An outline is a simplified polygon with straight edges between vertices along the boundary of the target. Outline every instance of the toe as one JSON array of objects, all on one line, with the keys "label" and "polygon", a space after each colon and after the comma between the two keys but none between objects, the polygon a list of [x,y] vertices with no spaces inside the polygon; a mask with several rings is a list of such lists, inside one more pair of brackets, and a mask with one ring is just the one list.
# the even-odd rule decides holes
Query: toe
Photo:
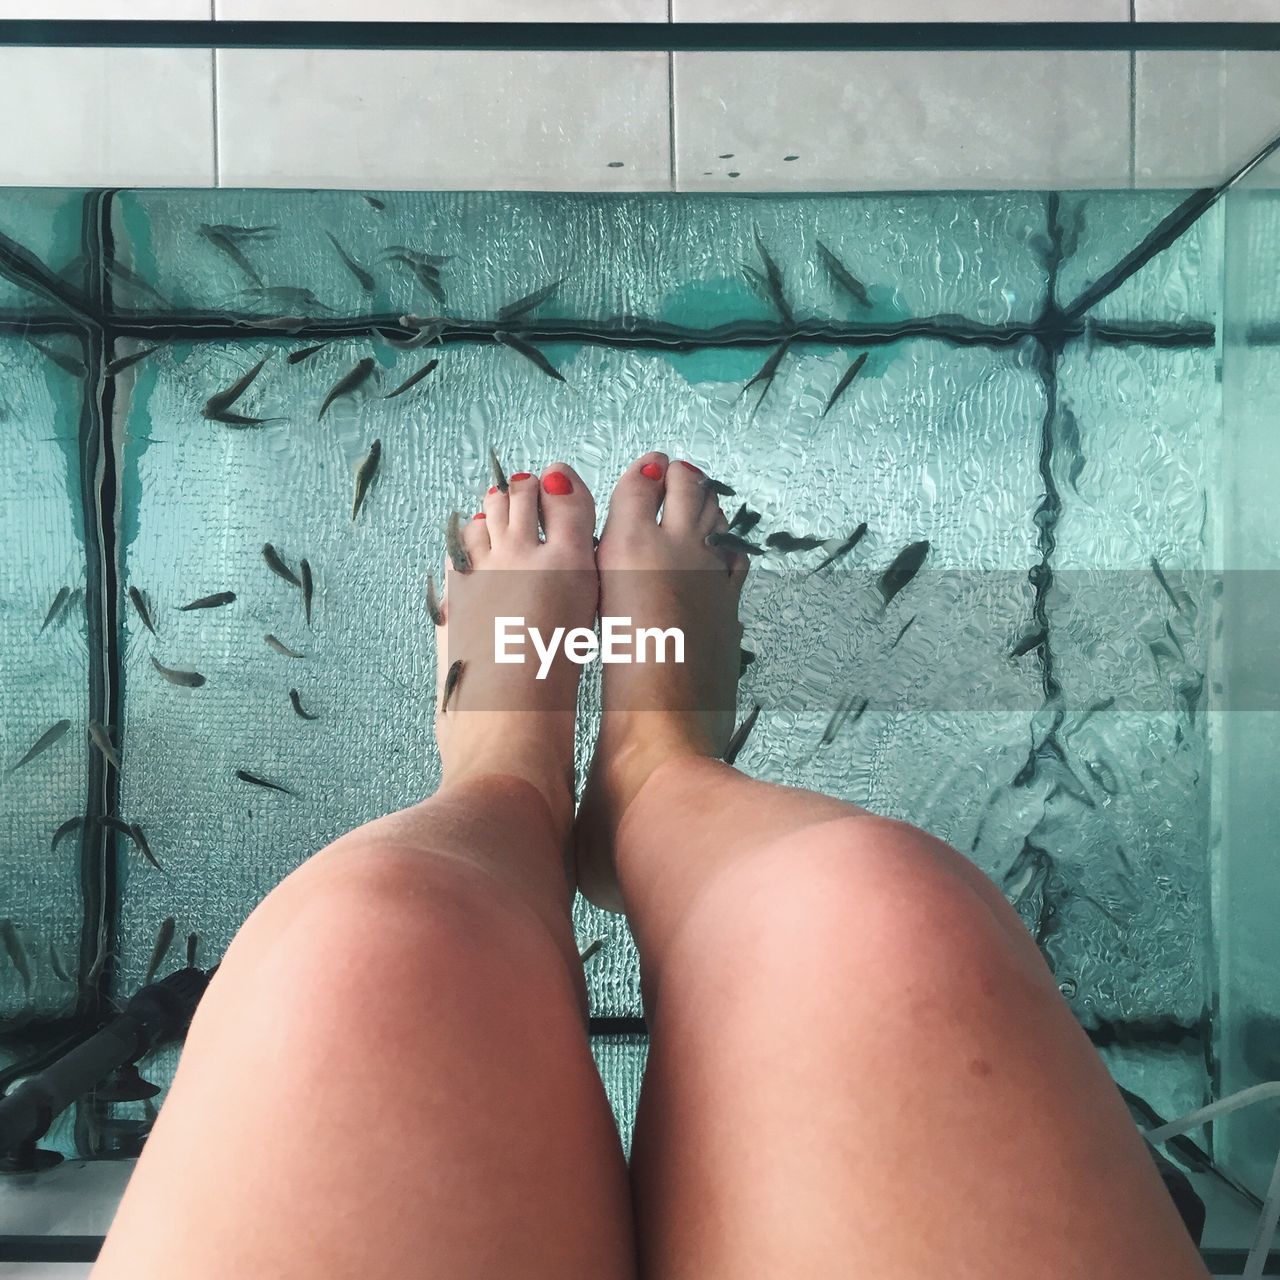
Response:
[{"label": "toe", "polygon": [[513,538],[523,543],[534,543],[538,542],[539,516],[539,479],[528,472],[521,471],[509,476],[507,533]]},{"label": "toe", "polygon": [[[740,553],[719,549],[715,552],[728,567],[730,577],[736,589],[740,590],[750,565],[750,558]],[[728,521],[717,502],[711,520],[705,524],[707,532],[724,533],[728,532]]]},{"label": "toe", "polygon": [[490,537],[487,525],[487,519],[484,513],[477,513],[462,527],[461,534],[463,545],[473,566],[483,563],[491,548]]},{"label": "toe", "polygon": [[495,486],[490,486],[483,501],[483,507],[490,541],[493,546],[499,543],[508,526],[509,506],[507,493]]},{"label": "toe", "polygon": [[698,530],[701,524],[701,516],[711,496],[703,485],[705,474],[691,463],[679,460],[671,464],[666,477],[666,494],[662,520],[663,527],[678,533]]},{"label": "toe", "polygon": [[640,522],[655,523],[665,495],[665,484],[669,461],[665,453],[653,451],[635,460],[618,481],[610,499],[606,531],[612,526]]},{"label": "toe", "polygon": [[557,462],[544,469],[541,480],[541,522],[548,544],[589,544],[595,525],[595,506],[591,493],[580,476],[565,463]]}]

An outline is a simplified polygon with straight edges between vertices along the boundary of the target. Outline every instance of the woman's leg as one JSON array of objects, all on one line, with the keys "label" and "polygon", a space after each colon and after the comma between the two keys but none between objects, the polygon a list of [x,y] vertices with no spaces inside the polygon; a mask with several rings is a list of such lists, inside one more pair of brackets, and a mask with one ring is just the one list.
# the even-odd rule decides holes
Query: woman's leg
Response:
[{"label": "woman's leg", "polygon": [[588,625],[596,607],[592,502],[580,479],[561,466],[541,500],[547,542],[538,542],[540,480],[526,477],[486,499],[487,521],[471,521],[464,535],[476,572],[449,582],[449,634],[439,634],[441,657],[464,655],[464,674],[437,723],[445,780],[433,798],[347,835],[294,873],[262,903],[236,937],[193,1022],[176,1080],[110,1233],[96,1274],[104,1279],[297,1278],[630,1277],[635,1266],[625,1164],[585,1035],[585,990],[569,918],[572,889],[566,865],[576,668],[566,663],[535,684],[533,668],[494,670],[484,651],[464,648],[496,613],[524,612],[533,625]]},{"label": "woman's leg", "polygon": [[[724,518],[695,475],[652,454],[623,476],[600,548],[603,612],[686,629],[685,667],[611,667],[606,672],[605,719],[579,836],[580,876],[596,898],[624,903],[640,948],[652,1045],[634,1142],[632,1171],[642,1274],[651,1277],[851,1276],[913,1280],[1031,1276],[1048,1280],[1179,1280],[1205,1274],[1120,1098],[1016,915],[986,878],[940,840],[828,798],[749,780],[717,760],[728,736],[723,693],[737,675],[736,602],[743,564],[715,565],[704,539]],[[694,594],[679,585],[693,568],[702,575]]]}]

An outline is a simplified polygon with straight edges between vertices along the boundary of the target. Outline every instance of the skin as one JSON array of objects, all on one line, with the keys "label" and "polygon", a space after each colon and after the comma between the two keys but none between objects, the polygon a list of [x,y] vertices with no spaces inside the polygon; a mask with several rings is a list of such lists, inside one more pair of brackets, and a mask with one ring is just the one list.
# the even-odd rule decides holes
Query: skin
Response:
[{"label": "skin", "polygon": [[[1049,1280],[1189,1280],[1206,1275],[1119,1097],[1016,915],[975,867],[928,834],[825,797],[750,780],[716,759],[731,732],[744,561],[705,546],[725,517],[696,472],[650,453],[618,482],[596,562],[591,495],[563,463],[490,494],[462,534],[474,572],[449,576],[439,668],[465,653],[466,671],[437,727],[445,779],[434,797],[347,834],[284,880],[242,927],[197,1013],[177,1077],[94,1271],[99,1280],[147,1277],[650,1277],[890,1277],[895,1280],[1031,1275]],[[575,881],[598,902],[626,909],[640,949],[652,1041],[629,1178],[585,1037],[585,987],[568,914]],[[588,624],[601,611],[687,631],[686,664],[605,667],[605,720],[575,830],[570,785],[577,666],[561,658],[543,683],[525,667],[490,662],[493,616],[521,614],[542,630]]]}]

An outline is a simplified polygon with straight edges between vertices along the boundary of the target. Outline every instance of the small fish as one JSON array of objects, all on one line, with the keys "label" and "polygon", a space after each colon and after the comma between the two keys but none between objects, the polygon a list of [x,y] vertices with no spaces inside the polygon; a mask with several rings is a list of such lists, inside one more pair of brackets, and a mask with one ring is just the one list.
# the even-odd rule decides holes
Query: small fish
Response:
[{"label": "small fish", "polygon": [[443,714],[447,709],[450,701],[459,686],[464,668],[464,663],[462,659],[457,659],[450,665],[446,677],[440,703],[439,713]]},{"label": "small fish", "polygon": [[299,690],[290,688],[289,695],[293,709],[299,718],[309,721],[317,720],[319,717],[306,711],[301,704]]},{"label": "small fish", "polygon": [[247,771],[238,769],[235,776],[241,781],[258,787],[290,795],[294,794],[288,787],[260,777]]},{"label": "small fish", "polygon": [[495,340],[522,355],[549,377],[560,382],[566,382],[564,376],[554,367],[543,353],[531,344],[516,335],[502,331],[495,331],[494,336]]},{"label": "small fish", "polygon": [[1156,580],[1179,614],[1183,614],[1186,606],[1190,605],[1190,599],[1186,592],[1176,592],[1172,587],[1157,560],[1153,557],[1150,563]]},{"label": "small fish", "polygon": [[191,611],[221,607],[234,603],[237,597],[235,593],[230,591],[221,591],[195,600],[183,606],[178,607],[178,611]]},{"label": "small fish", "polygon": [[278,303],[285,307],[333,312],[333,308],[324,303],[308,288],[285,286],[259,287],[243,290],[243,294],[265,302]]},{"label": "small fish", "polygon": [[130,587],[127,594],[143,624],[151,634],[156,635],[156,629],[152,620],[145,598],[139,589],[135,587]]},{"label": "small fish", "polygon": [[384,253],[390,257],[400,257],[415,265],[437,270],[450,261],[450,255],[444,255],[425,252],[403,245],[385,246]]},{"label": "small fish", "polygon": [[112,361],[106,366],[105,373],[109,376],[113,376],[122,372],[160,349],[161,343],[152,346],[142,348],[131,354],[120,357]]},{"label": "small fish", "polygon": [[79,359],[61,352],[47,344],[43,343],[32,337],[28,336],[27,341],[53,363],[67,373],[76,377],[86,377],[87,369],[84,363]]},{"label": "small fish", "polygon": [[601,938],[595,938],[580,954],[580,961],[585,966],[601,949],[604,945],[605,939]]},{"label": "small fish", "polygon": [[1014,645],[1010,652],[1010,657],[1015,659],[1042,647],[1047,638],[1042,629],[1027,634]]},{"label": "small fish", "polygon": [[194,932],[188,935],[186,942],[186,966],[189,968],[195,968],[196,966],[199,942],[199,935]]},{"label": "small fish", "polygon": [[818,240],[816,246],[823,261],[836,283],[848,293],[858,305],[869,309],[872,305],[864,285],[850,273],[840,260],[822,241]]},{"label": "small fish", "polygon": [[168,668],[160,663],[153,655],[151,661],[156,670],[170,683],[181,687],[192,688],[199,688],[206,684],[207,678],[198,672],[185,670]]},{"label": "small fish", "polygon": [[440,599],[438,595],[434,575],[428,573],[426,585],[426,609],[433,624],[437,627],[444,625],[444,614]]},{"label": "small fish", "polygon": [[1184,646],[1172,628],[1170,623],[1166,620],[1165,627],[1166,634],[1176,649],[1179,657],[1185,661],[1186,656]]},{"label": "small fish", "polygon": [[[854,698],[851,693],[842,697],[827,725],[821,739],[820,746],[828,746],[834,741],[848,716],[853,704]],[[866,710],[870,700],[864,697],[850,724],[856,724]]]},{"label": "small fish", "polygon": [[415,386],[431,373],[439,365],[439,360],[433,358],[391,392],[385,395],[384,399],[395,398],[406,392]]},{"label": "small fish", "polygon": [[844,392],[855,379],[865,363],[869,353],[863,351],[852,363],[841,377],[827,401],[821,416],[825,417]]},{"label": "small fish", "polygon": [[304,659],[306,655],[291,648],[278,639],[275,635],[269,633],[264,635],[264,641],[271,649],[282,656],[294,659]]},{"label": "small fish", "polygon": [[913,615],[902,627],[889,648],[891,652],[898,644],[916,620],[917,615]]},{"label": "small fish", "polygon": [[283,417],[256,417],[237,414],[227,411],[222,411],[215,414],[204,414],[207,419],[222,425],[240,428],[249,428],[256,427],[270,423],[284,421]]},{"label": "small fish", "polygon": [[176,930],[176,919],[171,916],[165,918],[158,931],[150,961],[144,979],[144,986],[154,980],[173,942]]},{"label": "small fish", "polygon": [[1078,493],[1078,481],[1085,467],[1085,459],[1082,451],[1079,424],[1075,415],[1068,406],[1063,405],[1058,408],[1057,443],[1063,455],[1070,458],[1067,479],[1073,489]]},{"label": "small fish", "polygon": [[63,983],[70,983],[71,979],[62,963],[52,940],[50,940],[49,949],[50,966],[56,978]]},{"label": "small fish", "polygon": [[749,284],[767,301],[769,300],[768,285],[763,275],[749,264],[742,263],[742,271]]},{"label": "small fish", "polygon": [[170,308],[169,300],[164,297],[142,276],[108,257],[106,263],[106,271],[112,277],[137,290],[153,301],[164,311]]},{"label": "small fish", "polygon": [[299,578],[287,565],[272,544],[268,542],[263,544],[262,553],[264,560],[271,571],[294,587],[300,587],[301,583]]},{"label": "small fish", "polygon": [[447,298],[441,282],[439,267],[426,260],[429,255],[418,255],[411,252],[391,254],[387,260],[400,263],[408,268],[424,288],[442,306],[446,303]]},{"label": "small fish", "polygon": [[718,496],[727,497],[738,496],[733,488],[709,476],[704,476],[700,482],[701,487],[706,491]]},{"label": "small fish", "polygon": [[312,624],[312,613],[313,607],[314,585],[312,570],[308,560],[304,557],[300,562],[299,570],[301,580],[300,585],[303,597],[305,621],[309,629]]},{"label": "small fish", "polygon": [[504,493],[508,492],[509,486],[506,476],[495,449],[490,445],[489,452],[489,458],[491,481],[492,485]]},{"label": "small fish", "polygon": [[51,626],[63,610],[71,594],[71,587],[63,586],[57,593],[46,615],[40,631],[40,635]]},{"label": "small fish", "polygon": [[115,817],[105,817],[101,819],[103,825],[128,837],[148,862],[156,869],[163,872],[163,868],[156,858],[151,849],[141,825],[137,823],[129,823]]},{"label": "small fish", "polygon": [[320,343],[311,345],[290,353],[287,357],[287,363],[292,366],[303,362],[324,348],[329,343]]},{"label": "small fish", "polygon": [[261,237],[246,233],[266,229],[200,225],[199,232],[212,246],[224,254],[257,286],[262,286],[262,277],[253,264],[239,246],[237,240],[249,240]]},{"label": "small fish", "polygon": [[754,229],[755,243],[765,269],[765,283],[770,299],[783,321],[788,325],[794,324],[794,316],[785,296],[782,274],[777,264],[765,247],[758,225]]},{"label": "small fish", "polygon": [[764,384],[757,400],[753,411],[758,410],[771,386],[781,362],[792,343],[792,339],[788,338],[777,347],[758,371],[745,385],[739,395],[740,399],[753,386],[759,383]]},{"label": "small fish", "polygon": [[355,485],[351,518],[354,523],[361,509],[378,468],[381,454],[381,442],[376,438],[371,445],[369,451],[356,470]]},{"label": "small fish", "polygon": [[371,207],[375,210],[380,212],[385,211],[386,207],[385,202],[375,197],[366,194],[361,197]]},{"label": "small fish", "polygon": [[84,826],[84,817],[76,816],[65,821],[58,826],[52,835],[51,851],[56,851],[58,845],[63,839],[74,831]]},{"label": "small fish", "polygon": [[534,310],[553,296],[558,291],[563,278],[560,278],[500,308],[496,316],[498,324],[505,324]]},{"label": "small fish", "polygon": [[466,574],[472,572],[472,566],[467,552],[461,538],[461,514],[456,510],[451,512],[446,522],[445,544],[447,554],[454,570],[459,573]]},{"label": "small fish", "polygon": [[757,544],[753,543],[738,535],[727,532],[713,532],[705,537],[705,545],[712,548],[749,556],[764,555],[764,549]]},{"label": "small fish", "polygon": [[881,576],[879,587],[885,607],[914,579],[924,562],[932,544],[926,539],[910,544],[899,553],[889,567]]},{"label": "small fish", "polygon": [[36,742],[18,762],[10,768],[9,773],[14,772],[26,765],[51,747],[65,735],[72,723],[70,719],[60,719],[44,732]]},{"label": "small fish", "polygon": [[761,514],[751,510],[743,503],[729,522],[729,531],[744,535],[750,532],[761,520]]},{"label": "small fish", "polygon": [[868,527],[866,522],[861,522],[854,530],[847,539],[842,542],[817,565],[810,572],[807,576],[813,576],[839,560],[852,551],[865,535]]},{"label": "small fish", "polygon": [[112,767],[119,771],[121,767],[120,757],[111,741],[108,730],[100,722],[90,721],[87,728],[88,737],[94,747],[99,751]]},{"label": "small fish", "polygon": [[269,352],[245,374],[228,387],[208,399],[203,410],[203,416],[210,420],[221,420],[226,416],[226,412],[243,394],[259,375],[271,357]]},{"label": "small fish", "polygon": [[351,257],[338,240],[330,231],[325,233],[348,270],[360,285],[364,292],[371,294],[375,293],[377,286],[374,277],[363,267]]},{"label": "small fish", "polygon": [[32,986],[32,972],[26,949],[16,927],[9,918],[0,919],[0,938],[14,968],[23,982],[27,996],[30,997]]},{"label": "small fish", "polygon": [[740,659],[739,680],[745,672],[756,660],[757,655],[752,651],[744,648],[740,648]]},{"label": "small fish", "polygon": [[785,531],[777,531],[768,535],[765,540],[765,547],[786,554],[809,551],[825,545],[827,539],[810,535],[795,535]]},{"label": "small fish", "polygon": [[398,350],[410,350],[419,348],[439,340],[444,330],[443,323],[423,321],[416,317],[402,317],[401,320],[412,319],[422,326],[412,336],[405,338],[395,332],[381,328],[375,329],[379,336],[389,345]]},{"label": "small fish", "polygon": [[364,357],[337,381],[327,395],[319,411],[318,420],[323,418],[330,407],[337,399],[351,394],[365,383],[374,371],[376,360],[372,357]]},{"label": "small fish", "polygon": [[734,731],[722,757],[725,762],[732,765],[740,753],[756,723],[761,710],[760,704],[756,703],[743,721]]}]

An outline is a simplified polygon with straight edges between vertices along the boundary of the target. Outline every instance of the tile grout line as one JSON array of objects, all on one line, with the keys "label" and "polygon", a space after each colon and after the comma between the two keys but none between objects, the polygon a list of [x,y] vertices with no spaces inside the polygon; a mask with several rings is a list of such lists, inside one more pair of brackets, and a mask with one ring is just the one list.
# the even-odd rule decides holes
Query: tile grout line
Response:
[{"label": "tile grout line", "polygon": [[[1136,96],[1137,56],[1136,51],[1131,48],[1128,55],[1129,69],[1129,170],[1130,188],[1136,188]],[[1129,0],[1129,19],[1131,23],[1137,21],[1137,0]]]},{"label": "tile grout line", "polygon": [[[669,188],[674,193],[677,188],[676,159],[676,150],[675,55],[674,51],[668,51],[667,85],[668,89],[668,127],[669,165]],[[674,0],[667,0],[667,24],[674,24]]]},{"label": "tile grout line", "polygon": [[[216,45],[210,49],[211,61],[211,84],[213,171],[213,185],[216,189],[221,184],[220,169],[220,132],[219,109],[219,63],[218,50]],[[210,0],[210,21],[216,21],[216,0]]]}]

